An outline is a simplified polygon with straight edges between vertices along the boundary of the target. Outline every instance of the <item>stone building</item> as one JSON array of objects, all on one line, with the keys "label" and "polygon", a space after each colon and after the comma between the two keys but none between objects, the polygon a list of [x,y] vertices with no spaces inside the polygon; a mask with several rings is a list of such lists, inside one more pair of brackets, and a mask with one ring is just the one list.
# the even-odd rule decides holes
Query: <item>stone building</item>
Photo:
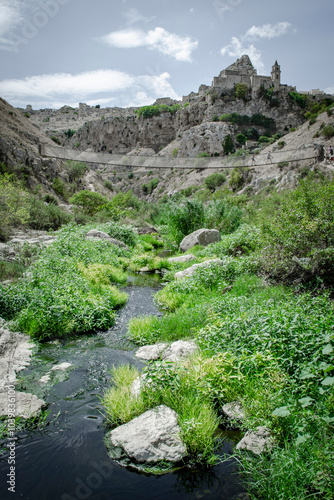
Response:
[{"label": "stone building", "polygon": [[254,94],[262,88],[267,89],[274,87],[274,91],[280,91],[282,87],[286,87],[285,85],[281,85],[281,72],[280,67],[276,61],[272,68],[271,76],[258,75],[248,55],[243,55],[241,58],[220,72],[219,76],[213,78],[212,87],[213,91],[220,90],[220,91],[233,89],[236,84],[246,84],[249,88],[250,93]]}]

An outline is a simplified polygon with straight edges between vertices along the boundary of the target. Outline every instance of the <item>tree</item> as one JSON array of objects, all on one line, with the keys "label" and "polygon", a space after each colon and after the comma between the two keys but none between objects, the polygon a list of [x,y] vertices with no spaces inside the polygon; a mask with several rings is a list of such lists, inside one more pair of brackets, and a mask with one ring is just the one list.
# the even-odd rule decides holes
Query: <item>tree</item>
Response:
[{"label": "tree", "polygon": [[222,145],[224,150],[224,154],[228,154],[233,152],[234,150],[234,145],[233,141],[231,137],[231,135],[227,135]]},{"label": "tree", "polygon": [[70,203],[77,206],[81,208],[85,214],[91,216],[95,214],[102,206],[108,203],[108,199],[104,196],[99,193],[94,192],[86,190],[82,190],[75,194],[69,199]]}]

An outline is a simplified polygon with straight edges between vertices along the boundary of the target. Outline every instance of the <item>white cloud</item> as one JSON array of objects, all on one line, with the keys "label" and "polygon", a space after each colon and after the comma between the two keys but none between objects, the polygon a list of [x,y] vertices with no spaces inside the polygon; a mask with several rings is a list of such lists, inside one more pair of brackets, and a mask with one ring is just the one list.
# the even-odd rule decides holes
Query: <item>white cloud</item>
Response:
[{"label": "white cloud", "polygon": [[153,103],[156,98],[168,96],[175,99],[180,99],[169,82],[170,76],[167,72],[155,75],[143,75],[135,76],[115,70],[98,70],[74,75],[63,73],[44,75],[38,75],[22,79],[4,80],[0,82],[0,95],[14,106],[23,107],[31,103],[35,109],[44,108],[58,108],[65,105],[77,106],[79,102],[86,102],[91,105],[102,104],[100,105],[137,106]]},{"label": "white cloud", "polygon": [[221,55],[228,55],[232,57],[239,57],[244,54],[250,55],[249,56],[259,73],[264,72],[265,67],[262,58],[262,52],[252,44],[251,41],[276,38],[284,35],[292,29],[292,25],[287,22],[280,22],[274,25],[266,24],[259,26],[253,25],[245,34],[240,37],[232,37],[231,43],[223,47],[221,50]]},{"label": "white cloud", "polygon": [[5,80],[0,83],[0,94],[4,96],[20,97],[51,96],[67,95],[72,97],[110,91],[116,91],[130,87],[133,83],[133,77],[119,71],[109,70],[97,70],[99,71],[85,72],[80,74],[74,75],[63,73],[33,76],[18,80]]},{"label": "white cloud", "polygon": [[146,46],[152,50],[156,50],[179,61],[191,62],[191,58],[192,52],[198,47],[198,41],[194,40],[187,36],[184,37],[171,33],[160,27],[156,27],[156,28],[147,32],[137,29],[129,29],[116,31],[97,39],[113,47],[122,48],[132,48]]},{"label": "white cloud", "polygon": [[288,22],[280,22],[275,25],[267,24],[260,26],[252,26],[246,33],[243,38],[244,40],[249,39],[254,39],[252,40],[261,39],[270,39],[278,37],[283,35],[287,33],[293,26]]},{"label": "white cloud", "polygon": [[146,45],[147,44],[146,37],[145,33],[141,30],[129,29],[124,29],[126,30],[121,30],[113,32],[100,38],[99,40],[104,42],[111,46],[118,48],[134,48]]}]

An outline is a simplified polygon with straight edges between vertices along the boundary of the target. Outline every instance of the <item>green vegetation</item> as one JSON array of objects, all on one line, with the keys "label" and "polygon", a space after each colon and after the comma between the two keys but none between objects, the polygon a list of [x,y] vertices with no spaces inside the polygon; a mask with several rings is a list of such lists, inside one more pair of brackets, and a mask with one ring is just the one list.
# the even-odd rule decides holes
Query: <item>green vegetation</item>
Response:
[{"label": "green vegetation", "polygon": [[248,96],[248,91],[249,89],[247,84],[239,83],[238,82],[235,86],[235,96],[237,99],[241,99],[246,100]]},{"label": "green vegetation", "polygon": [[[0,308],[4,318],[11,321],[12,329],[25,332],[39,340],[87,332],[98,329],[106,329],[114,323],[115,315],[114,310],[126,302],[128,296],[116,288],[113,283],[124,283],[125,276],[121,271],[127,252],[105,242],[85,240],[83,236],[89,228],[69,226],[61,230],[56,241],[42,252],[35,262],[31,265],[27,274],[15,283],[8,285],[0,285]],[[121,235],[124,230],[122,226],[110,225],[97,226],[108,233]]]},{"label": "green vegetation", "polygon": [[[334,308],[333,304],[334,260],[334,179],[304,170],[295,191],[277,193],[273,185],[255,196],[232,194],[247,183],[249,170],[241,167],[232,171],[227,184],[224,172],[209,175],[200,189],[193,186],[153,204],[141,201],[131,192],[109,193],[110,198],[84,190],[73,196],[77,208],[75,216],[83,226],[65,225],[74,218],[59,211],[56,195],[32,194],[26,190],[24,167],[18,167],[10,174],[1,166],[0,191],[1,233],[4,239],[12,226],[58,230],[56,242],[44,249],[21,248],[14,262],[0,262],[0,277],[15,279],[11,284],[0,284],[0,315],[10,321],[13,329],[26,332],[38,340],[75,335],[107,328],[114,323],[117,308],[125,303],[126,295],[116,287],[125,284],[127,269],[137,272],[144,267],[149,271],[160,270],[164,285],[154,298],[164,312],[162,316],[140,316],[129,321],[129,337],[139,345],[193,338],[200,348],[188,362],[177,364],[156,362],[145,367],[146,381],[138,398],[129,397],[131,383],[140,373],[127,365],[113,370],[113,387],[103,397],[110,425],[118,425],[159,404],[165,403],[179,414],[182,435],[189,453],[189,463],[210,466],[217,461],[217,427],[227,425],[220,413],[222,404],[237,401],[244,407],[245,418],[241,426],[242,433],[260,425],[268,427],[275,439],[275,449],[260,456],[239,452],[241,466],[251,498],[265,500],[306,499],[311,497],[328,500],[333,498],[334,396]],[[184,236],[202,227],[219,229],[222,237],[221,242],[191,249],[196,258],[190,263],[171,263],[159,255],[162,249],[176,252]],[[131,250],[121,249],[106,242],[86,240],[84,236],[90,228],[96,228],[124,242]],[[220,258],[221,264],[198,269],[192,277],[175,280],[174,273],[193,264]],[[154,224],[160,234],[137,235],[129,225],[120,224],[120,220],[132,221],[136,228]],[[65,198],[73,188],[59,177],[52,182],[55,193]],[[85,169],[67,166],[72,182],[79,178]],[[244,137],[257,136],[252,123],[246,119]],[[157,179],[151,179],[148,183],[157,184]],[[277,148],[286,147],[281,140]],[[270,140],[280,139],[276,134]]]},{"label": "green vegetation", "polygon": [[226,175],[223,173],[214,173],[205,178],[205,184],[208,189],[214,190],[218,187],[222,185],[226,180]]},{"label": "green vegetation", "polygon": [[179,104],[175,104],[171,106],[165,105],[160,105],[144,106],[140,108],[136,111],[138,117],[149,118],[150,118],[154,116],[159,116],[161,113],[168,112],[172,114],[176,113],[181,107]]},{"label": "green vegetation", "polygon": [[69,200],[71,204],[75,205],[87,215],[93,215],[100,210],[102,206],[109,202],[107,198],[99,193],[86,190],[82,190],[72,196]]},{"label": "green vegetation", "polygon": [[51,136],[51,138],[50,136],[51,140],[53,140],[56,144],[61,145],[61,141],[60,140],[57,136]]}]

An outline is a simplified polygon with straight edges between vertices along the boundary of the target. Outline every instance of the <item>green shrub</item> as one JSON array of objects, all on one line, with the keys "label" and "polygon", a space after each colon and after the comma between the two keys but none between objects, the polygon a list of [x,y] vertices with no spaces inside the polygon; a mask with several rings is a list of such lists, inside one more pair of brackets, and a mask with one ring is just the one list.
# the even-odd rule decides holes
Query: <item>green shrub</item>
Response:
[{"label": "green shrub", "polygon": [[43,201],[38,199],[39,198],[34,197],[31,202],[28,222],[30,227],[36,230],[55,230],[59,229],[63,225],[69,223],[71,219],[70,215],[62,210],[56,205],[53,203],[46,205]]},{"label": "green shrub", "polygon": [[237,83],[235,86],[235,96],[236,98],[245,100],[248,96],[248,91],[249,89],[247,84],[241,83]]},{"label": "green shrub", "polygon": [[58,177],[56,177],[53,182],[52,185],[52,187],[56,194],[66,200],[68,195],[68,194],[65,182],[61,179]]},{"label": "green shrub", "polygon": [[223,173],[214,173],[206,177],[205,181],[204,181],[207,188],[213,190],[222,185],[226,180],[226,175]]},{"label": "green shrub", "polygon": [[68,173],[69,177],[69,182],[77,181],[79,179],[83,177],[87,169],[87,165],[86,164],[82,162],[72,161],[68,161],[65,165],[65,169]]},{"label": "green shrub", "polygon": [[72,196],[69,200],[71,204],[75,205],[81,209],[85,214],[89,215],[93,215],[104,205],[108,202],[107,198],[99,193],[86,190],[82,190]]},{"label": "green shrub", "polygon": [[5,238],[10,227],[26,223],[29,218],[29,212],[30,196],[23,188],[21,183],[16,180],[14,176],[6,173],[6,174],[0,176],[0,239]]},{"label": "green shrub", "polygon": [[176,104],[171,106],[165,105],[160,105],[144,106],[140,108],[136,111],[138,117],[149,118],[160,115],[160,114],[165,112],[169,112],[172,114],[176,113],[182,107],[178,104]]},{"label": "green shrub", "polygon": [[327,125],[322,129],[321,134],[327,139],[328,139],[334,136],[334,127],[330,125]]},{"label": "green shrub", "polygon": [[160,218],[161,222],[167,226],[170,235],[177,244],[179,244],[185,236],[202,227],[205,217],[203,203],[196,200],[182,199],[180,203],[172,202],[168,203]]},{"label": "green shrub", "polygon": [[289,97],[292,102],[296,104],[303,109],[306,108],[309,100],[309,98],[305,95],[300,94],[294,91],[290,91],[292,92],[289,92]]},{"label": "green shrub", "polygon": [[289,281],[298,276],[299,280],[311,280],[317,277],[329,284],[334,277],[334,257],[333,253],[334,243],[334,181],[321,181],[308,177],[300,181],[299,188],[283,197],[278,211],[274,220],[268,221],[263,220],[262,227],[266,247],[265,256],[266,268],[271,273]]},{"label": "green shrub", "polygon": [[226,136],[222,144],[224,152],[226,155],[233,152],[235,150],[233,141],[230,134]]},{"label": "green shrub", "polygon": [[106,180],[103,182],[103,186],[111,191],[113,191],[113,185],[111,181],[110,180]]},{"label": "green shrub", "polygon": [[60,139],[56,136],[51,136],[50,139],[56,143],[56,144],[61,145],[61,143]]},{"label": "green shrub", "polygon": [[247,138],[244,134],[240,133],[238,135],[237,133],[236,139],[240,145],[244,145],[246,143],[247,139]]},{"label": "green shrub", "polygon": [[69,139],[73,136],[75,135],[76,131],[76,130],[69,129],[65,131],[64,134],[67,138],[68,139]]}]

